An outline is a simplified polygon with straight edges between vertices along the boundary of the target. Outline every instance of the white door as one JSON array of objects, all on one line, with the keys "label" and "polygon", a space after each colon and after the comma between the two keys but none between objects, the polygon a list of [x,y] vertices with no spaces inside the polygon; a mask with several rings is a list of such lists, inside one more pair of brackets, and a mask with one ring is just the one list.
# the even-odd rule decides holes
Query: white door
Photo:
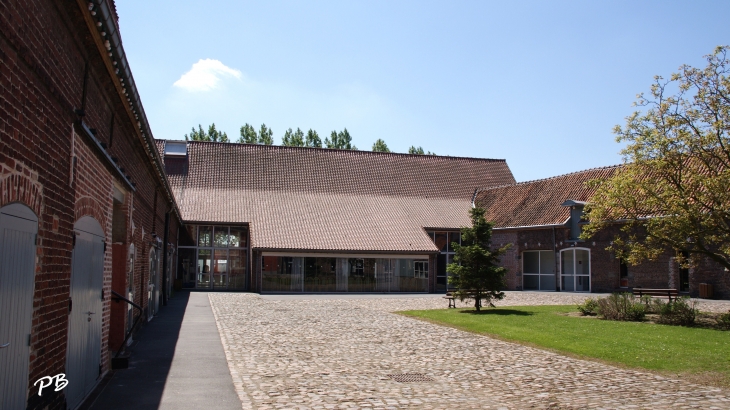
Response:
[{"label": "white door", "polygon": [[32,308],[34,287],[36,244],[36,237],[38,225],[37,218],[29,208],[20,204],[11,204],[0,209],[0,409],[21,409],[26,407],[29,371],[29,363],[30,349],[29,345],[32,320]]},{"label": "white door", "polygon": [[74,408],[94,389],[100,374],[102,308],[104,244],[104,235],[101,227],[97,221],[89,217],[83,217],[74,225],[75,241],[72,257],[71,290],[66,366],[66,378],[68,385],[65,390],[68,408]]}]

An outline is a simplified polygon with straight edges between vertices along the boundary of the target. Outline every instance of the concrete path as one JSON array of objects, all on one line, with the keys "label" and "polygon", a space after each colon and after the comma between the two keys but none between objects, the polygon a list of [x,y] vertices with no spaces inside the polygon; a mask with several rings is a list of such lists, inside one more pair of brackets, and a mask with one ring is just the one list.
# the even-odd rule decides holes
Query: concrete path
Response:
[{"label": "concrete path", "polygon": [[176,294],[160,312],[137,336],[137,340],[133,346],[129,369],[117,370],[91,406],[92,409],[108,410],[125,409],[241,409],[241,403],[235,391],[207,293],[199,292],[184,292]]},{"label": "concrete path", "polygon": [[[446,308],[446,301],[438,297],[365,298],[263,297],[253,294],[209,293],[235,387],[244,409],[340,409],[362,408],[381,409],[488,409],[683,408],[730,409],[730,391],[669,379],[652,374],[567,357],[547,351],[492,339],[390,313],[396,310]],[[499,305],[567,304],[579,302],[589,296],[565,293],[510,292]]]}]

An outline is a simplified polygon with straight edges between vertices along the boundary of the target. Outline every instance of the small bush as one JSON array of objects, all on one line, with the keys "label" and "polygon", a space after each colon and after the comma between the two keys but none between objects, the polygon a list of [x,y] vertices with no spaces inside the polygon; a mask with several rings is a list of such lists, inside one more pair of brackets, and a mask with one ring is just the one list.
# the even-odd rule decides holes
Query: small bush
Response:
[{"label": "small bush", "polygon": [[727,313],[719,315],[716,319],[719,327],[724,330],[730,330],[730,311]]},{"label": "small bush", "polygon": [[672,302],[664,304],[661,308],[659,322],[664,324],[688,326],[694,325],[697,312],[695,307],[696,302],[686,297],[682,298],[677,298]]},{"label": "small bush", "polygon": [[592,298],[587,298],[583,303],[578,305],[577,308],[584,316],[593,316],[597,314],[598,308],[598,303],[596,299]]},{"label": "small bush", "polygon": [[640,321],[644,319],[646,312],[645,306],[641,301],[636,299],[631,293],[614,293],[608,297],[597,299],[598,308],[598,312],[603,318],[608,320],[631,321]]}]

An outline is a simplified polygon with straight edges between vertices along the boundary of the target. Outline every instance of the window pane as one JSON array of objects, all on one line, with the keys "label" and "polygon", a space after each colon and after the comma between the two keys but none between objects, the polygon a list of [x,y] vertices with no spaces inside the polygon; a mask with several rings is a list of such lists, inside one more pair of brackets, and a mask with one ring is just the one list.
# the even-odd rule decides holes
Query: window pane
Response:
[{"label": "window pane", "polygon": [[439,250],[442,252],[446,252],[447,248],[448,236],[446,232],[436,232],[435,234],[435,238],[434,242]]},{"label": "window pane", "polygon": [[549,274],[545,275],[540,275],[540,290],[545,291],[555,291],[556,289],[556,280],[554,274]]},{"label": "window pane", "polygon": [[540,274],[555,274],[555,254],[551,251],[540,251]]},{"label": "window pane", "polygon": [[540,273],[539,268],[540,268],[539,263],[539,252],[531,251],[524,251],[523,254],[523,273],[533,273],[535,274]]},{"label": "window pane", "polygon": [[291,258],[286,258],[271,256],[262,256],[262,291],[269,291],[288,292],[291,288]]},{"label": "window pane", "polygon": [[448,246],[448,251],[450,252],[454,252],[455,250],[452,245],[455,241],[455,243],[460,244],[460,236],[461,236],[460,232],[451,232],[447,235],[449,235]]},{"label": "window pane", "polygon": [[212,227],[208,226],[200,226],[198,230],[198,246],[203,247],[212,247]]},{"label": "window pane", "polygon": [[246,248],[248,244],[247,243],[247,227],[230,227],[229,244],[230,247],[237,247]]},{"label": "window pane", "polygon": [[246,283],[247,261],[247,254],[245,250],[233,249],[229,251],[229,289],[245,290],[247,288]]},{"label": "window pane", "polygon": [[526,290],[538,290],[539,288],[539,275],[533,275],[523,274],[523,289]]},{"label": "window pane", "polygon": [[[561,275],[574,275],[574,250],[571,249],[561,252]],[[572,284],[571,289],[572,291]]]},{"label": "window pane", "polygon": [[575,275],[590,275],[590,263],[589,261],[590,255],[589,251],[585,250],[578,249],[575,250],[576,266],[576,270]]},{"label": "window pane", "polygon": [[211,269],[211,250],[199,249],[198,251],[197,274],[196,287],[206,288],[210,286],[211,278],[210,279]]},{"label": "window pane", "polygon": [[336,258],[304,258],[304,292],[333,292],[337,290],[336,286],[337,284]]},{"label": "window pane", "polygon": [[214,254],[213,277],[212,275],[213,285],[216,288],[226,288],[228,284],[228,251],[225,249],[215,249]]},{"label": "window pane", "polygon": [[574,291],[574,276],[563,276],[561,279],[561,287],[562,291]]},{"label": "window pane", "polygon": [[375,291],[376,278],[375,277],[375,259],[349,259],[350,273],[348,280],[348,292],[371,292]]},{"label": "window pane", "polygon": [[216,226],[214,232],[214,247],[228,247],[228,227],[224,227]]},{"label": "window pane", "polygon": [[590,289],[590,277],[588,276],[576,276],[576,291],[584,292],[588,292]]}]

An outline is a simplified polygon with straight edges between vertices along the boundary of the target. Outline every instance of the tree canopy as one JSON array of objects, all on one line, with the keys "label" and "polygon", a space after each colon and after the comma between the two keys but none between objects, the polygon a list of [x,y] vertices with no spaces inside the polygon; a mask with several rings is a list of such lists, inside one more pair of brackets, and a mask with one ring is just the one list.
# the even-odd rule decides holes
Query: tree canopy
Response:
[{"label": "tree canopy", "polygon": [[416,147],[412,145],[412,146],[409,147],[408,152],[409,154],[428,155],[436,155],[436,154],[429,151],[424,153],[424,149],[420,146]]},{"label": "tree canopy", "polygon": [[380,139],[379,139],[377,140],[376,140],[372,147],[372,151],[377,152],[390,152],[390,150],[384,140]]},{"label": "tree canopy", "polygon": [[229,142],[229,140],[226,133],[218,131],[214,123],[209,126],[207,133],[199,123],[199,129],[197,130],[193,127],[190,134],[185,134],[184,136],[186,141],[202,141],[225,142]]},{"label": "tree canopy", "polygon": [[455,242],[451,244],[455,250],[454,263],[449,264],[446,269],[449,274],[449,284],[459,290],[455,294],[462,300],[473,297],[476,310],[480,311],[482,299],[490,306],[494,307],[492,301],[504,299],[504,294],[501,290],[506,287],[505,276],[507,269],[499,265],[499,257],[505,253],[511,244],[495,250],[491,249],[491,241],[493,224],[486,221],[484,208],[473,208],[469,211],[473,227],[461,229],[461,245]]},{"label": "tree canopy", "polygon": [[238,143],[259,144],[266,145],[273,145],[273,132],[262,123],[260,130],[258,134],[252,125],[247,123],[240,128],[240,135]]},{"label": "tree canopy", "polygon": [[299,127],[295,132],[290,127],[285,133],[282,139],[282,146],[288,146],[301,147],[305,146],[304,134]]},{"label": "tree canopy", "polygon": [[313,129],[309,129],[306,135],[305,144],[305,146],[310,147],[322,148],[322,142],[317,132],[312,130]]},{"label": "tree canopy", "polygon": [[341,149],[353,150],[357,150],[357,147],[351,144],[352,139],[347,129],[345,127],[344,130],[339,132],[335,131],[332,131],[330,137],[326,138],[324,142],[326,148]]},{"label": "tree canopy", "polygon": [[[619,257],[634,265],[646,259],[654,259],[668,250],[674,250],[683,266],[701,257],[707,257],[730,269],[730,84],[727,55],[728,47],[724,45],[707,57],[707,66],[702,69],[684,65],[667,80],[657,76],[648,96],[640,94],[635,104],[643,109],[627,117],[625,126],[615,126],[616,141],[627,145],[622,151],[625,166],[607,181],[590,181],[597,191],[585,209],[589,222],[581,237],[587,239],[610,224],[621,221],[621,232],[610,247]],[[682,251],[690,255],[689,261],[682,257]]]}]

